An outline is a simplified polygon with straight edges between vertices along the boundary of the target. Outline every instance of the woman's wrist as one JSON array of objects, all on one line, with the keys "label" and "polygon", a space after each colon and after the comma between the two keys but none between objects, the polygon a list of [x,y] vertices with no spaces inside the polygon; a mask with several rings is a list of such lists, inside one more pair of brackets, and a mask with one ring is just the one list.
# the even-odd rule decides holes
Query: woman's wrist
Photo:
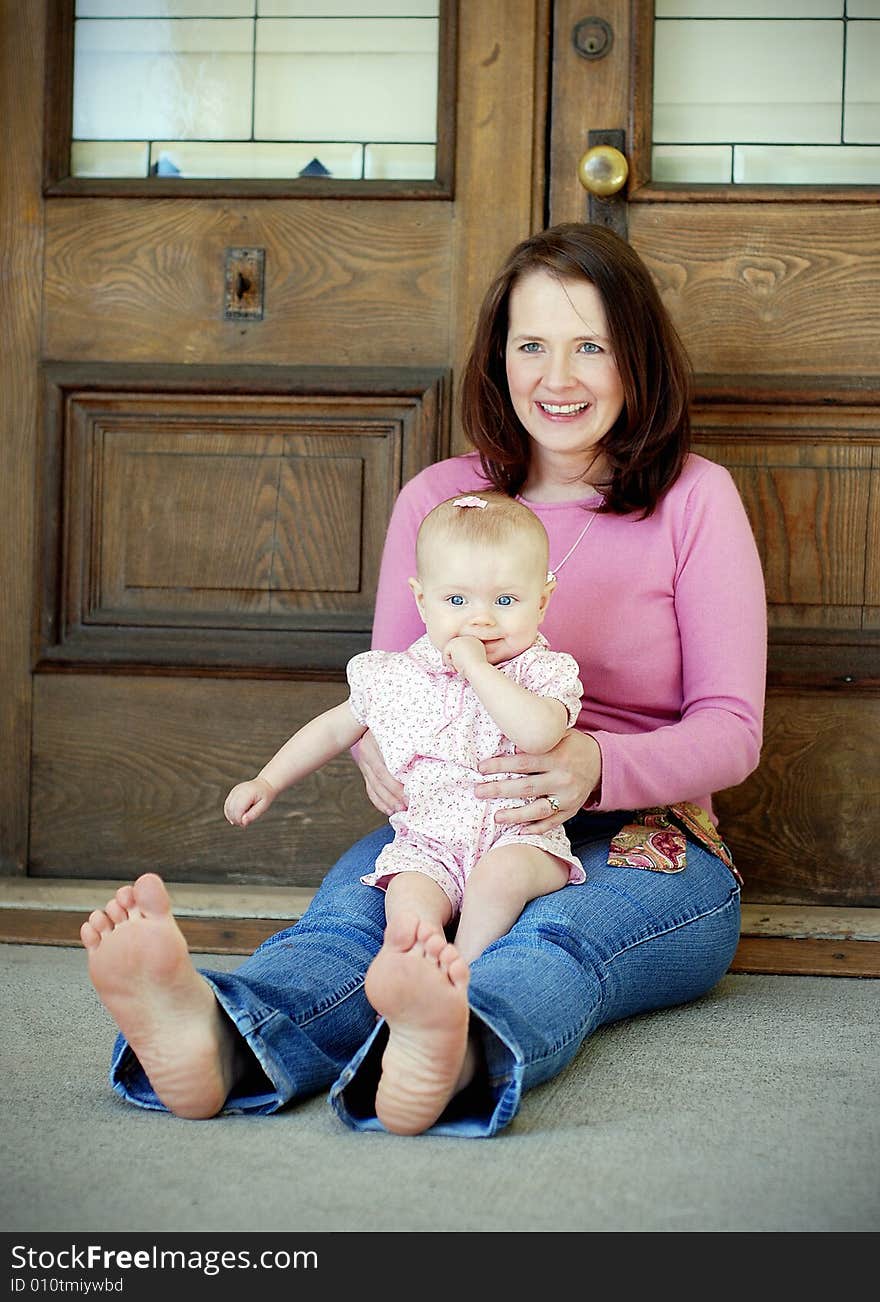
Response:
[{"label": "woman's wrist", "polygon": [[601,800],[602,774],[602,753],[598,741],[591,733],[582,734],[591,745],[594,757],[596,777],[593,785],[583,804],[583,809],[593,809],[597,807]]}]

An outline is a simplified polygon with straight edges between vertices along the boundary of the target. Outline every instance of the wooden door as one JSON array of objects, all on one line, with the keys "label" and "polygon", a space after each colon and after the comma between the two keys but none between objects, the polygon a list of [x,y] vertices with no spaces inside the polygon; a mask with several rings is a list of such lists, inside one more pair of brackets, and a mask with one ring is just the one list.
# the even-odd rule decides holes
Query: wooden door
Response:
[{"label": "wooden door", "polygon": [[[435,193],[375,195],[369,184],[329,189],[318,180],[284,186],[180,186],[160,178],[108,189],[57,179],[66,146],[59,104],[70,103],[70,59],[59,58],[72,21],[71,0],[2,4],[0,88],[3,138],[2,233],[4,261],[3,436],[0,446],[3,533],[0,872],[38,880],[126,878],[148,868],[182,883],[315,884],[344,847],[379,821],[347,756],[283,798],[268,821],[241,836],[224,824],[221,803],[230,784],[253,771],[307,718],[343,699],[345,660],[369,644],[374,587],[384,528],[397,489],[417,469],[459,447],[452,411],[454,386],[486,278],[505,251],[542,221],[542,140],[550,10],[539,0],[493,0],[441,6],[451,79],[443,111],[446,182]],[[264,263],[263,317],[229,314],[229,254]]]},{"label": "wooden door", "polygon": [[[584,59],[575,50],[571,35],[586,13],[574,0],[557,0],[555,15],[549,208],[552,222],[585,219],[589,202],[576,174],[591,131],[623,130],[630,176],[620,204],[629,239],[650,267],[693,358],[697,379],[696,450],[730,467],[744,498],[765,567],[771,628],[765,742],[760,768],[743,786],[719,796],[722,825],[746,877],[746,899],[769,903],[875,905],[880,903],[880,468],[880,207],[880,189],[655,185],[650,179],[651,93],[654,5],[643,0],[605,0],[589,9],[609,29],[584,35],[589,52],[610,33],[610,49],[603,57]],[[612,221],[610,201],[600,200],[594,219]]]},{"label": "wooden door", "polygon": [[[99,196],[49,192],[43,182],[45,100],[70,94],[66,71],[45,58],[65,0],[0,4],[4,346],[2,352],[0,710],[0,873],[37,882],[127,876],[146,867],[182,882],[315,884],[338,851],[377,820],[344,758],[289,795],[269,823],[233,840],[219,813],[223,792],[305,718],[341,698],[344,659],[369,639],[371,587],[383,522],[399,482],[426,460],[461,448],[452,399],[475,310],[490,272],[512,243],[544,223],[589,215],[575,171],[591,130],[624,129],[631,172],[625,200],[628,237],[649,263],[692,354],[698,376],[697,448],[731,466],[752,518],[767,573],[772,632],[765,754],[756,775],[718,801],[753,902],[849,904],[878,903],[880,552],[878,548],[878,214],[875,191],[702,191],[651,186],[649,174],[651,4],[607,0],[590,10],[613,30],[612,50],[598,61],[579,58],[570,39],[585,10],[567,1],[503,0],[458,5],[452,192],[437,198],[286,195]],[[232,248],[265,250],[266,310],[261,322],[224,318],[225,253]]]}]

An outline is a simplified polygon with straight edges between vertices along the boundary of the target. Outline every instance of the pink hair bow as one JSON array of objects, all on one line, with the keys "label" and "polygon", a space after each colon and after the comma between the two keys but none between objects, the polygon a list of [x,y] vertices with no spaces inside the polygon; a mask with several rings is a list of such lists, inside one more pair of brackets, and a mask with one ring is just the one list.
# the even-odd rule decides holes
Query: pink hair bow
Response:
[{"label": "pink hair bow", "polygon": [[453,505],[458,507],[467,508],[471,507],[486,508],[488,504],[484,499],[471,495],[467,495],[453,500]]}]

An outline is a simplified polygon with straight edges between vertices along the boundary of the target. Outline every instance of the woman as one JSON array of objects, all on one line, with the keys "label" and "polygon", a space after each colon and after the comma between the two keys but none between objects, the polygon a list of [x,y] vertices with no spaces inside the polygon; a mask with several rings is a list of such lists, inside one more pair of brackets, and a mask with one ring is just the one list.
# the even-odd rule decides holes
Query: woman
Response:
[{"label": "woman", "polygon": [[[708,990],[726,971],[739,939],[739,884],[727,850],[714,828],[712,792],[740,783],[756,766],[760,752],[766,645],[765,602],[760,564],[742,504],[727,470],[689,453],[689,370],[683,350],[644,264],[627,244],[602,227],[569,223],[537,234],[514,249],[485,298],[462,385],[462,424],[476,451],[431,466],[403,487],[390,521],[377,597],[373,646],[402,650],[422,631],[408,589],[419,522],[441,499],[489,487],[524,500],[546,526],[557,590],[543,627],[550,645],[576,658],[585,692],[579,722],[549,753],[484,761],[479,797],[515,797],[524,803],[495,816],[539,833],[563,823],[588,880],[527,904],[518,921],[464,972],[452,945],[401,924],[383,936],[383,896],[359,883],[392,833],[385,827],[355,845],[331,871],[299,924],[271,939],[234,973],[195,973],[158,878],[148,875],[91,916],[82,932],[96,989],[122,1029],[110,1074],[115,1088],[132,1103],[202,1117],[225,1111],[268,1112],[329,1086],[335,1111],[353,1127],[376,1129],[375,1096],[387,1036],[396,1037],[395,1081],[384,1080],[386,1096],[398,1091],[400,1131],[484,1136],[509,1124],[525,1091],[562,1070],[595,1027],[636,1013],[693,999]],[[388,815],[403,806],[403,793],[367,733],[357,756],[372,803]]]}]

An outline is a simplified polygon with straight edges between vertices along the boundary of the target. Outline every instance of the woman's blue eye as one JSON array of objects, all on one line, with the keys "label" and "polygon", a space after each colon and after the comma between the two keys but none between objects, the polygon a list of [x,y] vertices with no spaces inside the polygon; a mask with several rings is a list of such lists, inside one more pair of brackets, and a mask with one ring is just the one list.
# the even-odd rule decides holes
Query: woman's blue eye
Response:
[{"label": "woman's blue eye", "polygon": [[449,597],[448,600],[451,604],[455,606],[459,606],[464,604],[464,598],[459,594],[454,594]]},{"label": "woman's blue eye", "polygon": [[513,598],[509,595],[500,595],[497,600],[497,604],[504,606],[509,606],[513,604]]},{"label": "woman's blue eye", "polygon": [[590,341],[584,341],[580,346],[581,350],[591,353],[601,352],[600,346]]},{"label": "woman's blue eye", "polygon": [[522,345],[522,351],[529,353],[539,350],[540,346],[537,342],[528,342]]}]

